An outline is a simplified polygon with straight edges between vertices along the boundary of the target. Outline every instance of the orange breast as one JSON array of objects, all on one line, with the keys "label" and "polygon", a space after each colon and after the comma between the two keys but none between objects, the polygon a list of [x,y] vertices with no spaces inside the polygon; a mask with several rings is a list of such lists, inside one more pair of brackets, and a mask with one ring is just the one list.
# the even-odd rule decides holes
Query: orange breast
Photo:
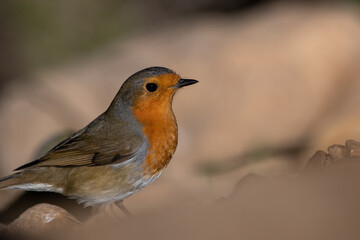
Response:
[{"label": "orange breast", "polygon": [[162,98],[151,99],[153,98],[141,98],[134,103],[133,112],[138,121],[143,125],[143,130],[149,141],[149,146],[143,167],[143,173],[148,176],[154,176],[161,172],[169,163],[176,149],[178,132],[176,121],[171,106],[173,92],[163,93]]}]

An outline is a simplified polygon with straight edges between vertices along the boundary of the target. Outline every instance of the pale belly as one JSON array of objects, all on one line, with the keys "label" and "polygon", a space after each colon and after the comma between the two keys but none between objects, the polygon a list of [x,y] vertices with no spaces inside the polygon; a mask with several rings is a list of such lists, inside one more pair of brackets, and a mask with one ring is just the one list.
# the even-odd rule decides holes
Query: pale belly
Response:
[{"label": "pale belly", "polygon": [[122,200],[130,196],[154,181],[160,176],[161,172],[151,177],[145,176],[144,177],[141,165],[137,166],[130,166],[128,165],[116,168],[111,166],[77,168],[70,171],[68,175],[68,183],[64,186],[62,194],[66,195],[77,200],[80,203],[84,204],[85,207],[100,204],[108,204]]}]

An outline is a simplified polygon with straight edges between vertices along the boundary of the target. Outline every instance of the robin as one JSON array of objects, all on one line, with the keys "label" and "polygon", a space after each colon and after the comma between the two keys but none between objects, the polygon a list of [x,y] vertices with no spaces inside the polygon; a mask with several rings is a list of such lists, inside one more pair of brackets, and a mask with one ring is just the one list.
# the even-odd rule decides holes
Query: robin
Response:
[{"label": "robin", "polygon": [[172,108],[173,97],[179,88],[197,83],[197,80],[183,79],[172,70],[162,67],[150,67],[133,74],[123,84],[107,110],[85,127],[57,145],[44,156],[14,170],[18,172],[0,179],[0,189],[21,189],[31,191],[45,191],[56,192],[75,199],[86,207],[104,205],[114,203],[127,213],[122,201],[157,179],[169,163],[176,149],[178,140],[178,130],[176,120]]}]

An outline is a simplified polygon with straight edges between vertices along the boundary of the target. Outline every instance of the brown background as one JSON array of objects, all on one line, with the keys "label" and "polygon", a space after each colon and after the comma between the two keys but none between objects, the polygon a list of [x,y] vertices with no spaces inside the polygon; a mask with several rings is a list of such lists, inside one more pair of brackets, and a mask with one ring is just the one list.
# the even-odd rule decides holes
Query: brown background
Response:
[{"label": "brown background", "polygon": [[[293,238],[289,235],[278,235],[285,239],[308,239],[311,227],[328,218],[327,209],[334,209],[336,220],[340,214],[346,221],[345,227],[334,228],[340,233],[349,232],[358,210],[355,206],[359,195],[356,185],[358,178],[344,180],[343,184],[354,190],[354,197],[348,192],[344,193],[335,186],[324,195],[318,191],[339,178],[326,175],[319,180],[316,174],[306,179],[288,183],[290,176],[297,176],[309,157],[318,149],[325,149],[332,144],[344,144],[346,139],[360,140],[360,67],[360,14],[357,4],[323,3],[277,2],[224,7],[219,7],[214,3],[207,5],[167,5],[163,1],[152,10],[160,12],[152,22],[138,23],[130,30],[114,32],[112,38],[84,53],[67,53],[67,58],[58,58],[51,64],[42,63],[43,59],[12,77],[7,77],[1,91],[0,114],[0,175],[4,176],[20,165],[34,159],[40,147],[61,132],[82,128],[106,109],[124,80],[133,73],[143,68],[156,65],[172,68],[186,78],[198,79],[200,83],[179,92],[174,100],[174,109],[179,125],[179,147],[168,168],[155,183],[126,200],[125,204],[137,218],[138,224],[145,225],[156,213],[161,223],[178,213],[166,214],[167,209],[196,208],[210,206],[218,200],[231,194],[237,182],[249,173],[276,179],[271,183],[258,183],[251,185],[260,192],[259,196],[251,195],[253,190],[244,190],[249,196],[241,196],[237,203],[222,204],[226,211],[234,213],[228,222],[239,221],[237,226],[247,224],[265,229],[264,210],[272,218],[280,218],[279,225],[288,221],[288,212],[302,219],[293,229],[304,228],[304,235]],[[188,212],[180,210],[179,219],[166,223],[170,235],[175,224],[192,220],[191,228],[199,222],[217,217],[201,209],[189,219]],[[5,210],[20,192],[5,191],[0,193],[0,209]],[[316,205],[322,207],[311,222],[303,220],[310,208],[309,195],[313,197]],[[343,194],[346,199],[340,203],[349,205],[344,212],[334,203],[322,206],[326,199]],[[222,220],[217,219],[200,232],[217,229],[212,224],[221,225]],[[146,12],[141,20],[145,22],[152,17],[150,13],[142,9],[135,14]],[[268,203],[276,202],[274,209],[279,212],[264,207]],[[284,199],[296,202],[282,208]],[[270,230],[277,233],[284,230],[280,227]],[[320,235],[325,238],[324,231],[317,229]],[[251,202],[254,209],[245,208]],[[330,179],[328,184],[323,184],[326,178]],[[247,215],[239,220],[238,215]],[[303,192],[294,189],[305,188]],[[276,198],[285,193],[283,198]]]}]

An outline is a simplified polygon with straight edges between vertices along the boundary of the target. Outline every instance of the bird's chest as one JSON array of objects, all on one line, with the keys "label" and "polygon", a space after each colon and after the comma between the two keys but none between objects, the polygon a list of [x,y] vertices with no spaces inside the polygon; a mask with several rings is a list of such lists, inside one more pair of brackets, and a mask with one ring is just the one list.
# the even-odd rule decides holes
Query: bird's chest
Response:
[{"label": "bird's chest", "polygon": [[154,101],[141,101],[133,107],[133,112],[136,119],[142,126],[142,130],[148,142],[148,146],[145,159],[142,165],[143,175],[147,178],[151,178],[160,174],[170,161],[174,153],[177,146],[178,136],[178,131],[175,117],[171,108],[171,101],[161,99]]},{"label": "bird's chest", "polygon": [[161,173],[162,170],[167,166],[171,159],[175,151],[177,146],[178,136],[177,127],[175,119],[167,119],[164,121],[159,121],[155,124],[147,126],[144,129],[145,135],[146,133],[148,139],[149,145],[143,166],[144,175],[151,176],[155,176]]}]

